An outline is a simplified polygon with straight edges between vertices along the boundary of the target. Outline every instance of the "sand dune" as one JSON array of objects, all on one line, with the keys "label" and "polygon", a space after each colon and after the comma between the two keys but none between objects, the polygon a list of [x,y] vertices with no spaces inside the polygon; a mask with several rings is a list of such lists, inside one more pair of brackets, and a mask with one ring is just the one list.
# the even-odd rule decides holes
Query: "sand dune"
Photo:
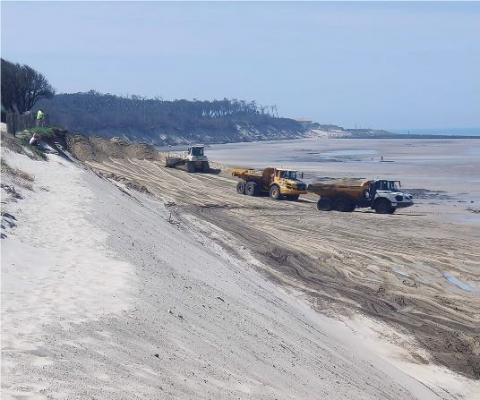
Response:
[{"label": "sand dune", "polygon": [[[384,373],[381,360],[357,356],[356,351],[328,334],[328,326],[293,297],[278,289],[229,254],[190,224],[167,223],[167,210],[152,199],[132,197],[91,173],[51,155],[49,163],[32,161],[23,156],[9,154],[7,158],[12,165],[35,175],[33,191],[22,191],[23,199],[4,205],[17,220],[16,226],[6,230],[2,246],[2,398],[32,396],[38,398],[132,398],[139,397],[156,398],[315,398],[319,393],[332,398],[411,398],[411,391],[423,395],[425,391],[395,370]],[[395,380],[395,374],[407,379],[408,390]]]},{"label": "sand dune", "polygon": [[[479,360],[476,350],[476,316],[478,297],[451,284],[443,275],[447,272],[466,282],[475,282],[480,259],[477,244],[480,239],[477,227],[439,219],[437,214],[443,206],[433,207],[424,203],[410,209],[402,210],[393,216],[381,216],[365,210],[349,214],[336,213],[320,214],[314,211],[314,197],[307,197],[301,202],[273,202],[268,199],[239,196],[234,191],[234,181],[227,175],[186,174],[182,171],[164,169],[160,161],[110,159],[102,163],[88,163],[95,169],[113,177],[125,177],[147,187],[150,192],[177,205],[171,208],[180,220],[184,214],[193,214],[230,234],[264,263],[261,272],[274,281],[303,292],[305,297],[318,311],[331,316],[359,314],[370,316],[394,326],[399,334],[388,338],[407,351],[405,355],[410,362],[424,365],[439,364],[470,377],[476,377],[479,372]],[[243,257],[237,246],[219,236],[216,240],[238,257]],[[438,375],[437,382],[445,380]]]}]

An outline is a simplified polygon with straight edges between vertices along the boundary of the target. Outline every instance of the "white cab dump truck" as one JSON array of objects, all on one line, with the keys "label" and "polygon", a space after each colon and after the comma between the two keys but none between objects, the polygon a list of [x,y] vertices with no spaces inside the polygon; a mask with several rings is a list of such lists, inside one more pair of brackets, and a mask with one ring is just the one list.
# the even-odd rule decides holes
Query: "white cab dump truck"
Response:
[{"label": "white cab dump truck", "polygon": [[189,147],[186,153],[180,154],[170,154],[167,156],[165,165],[170,168],[175,168],[182,165],[186,165],[187,172],[206,172],[210,171],[209,161],[205,153],[205,146],[200,144],[196,144]]},{"label": "white cab dump truck", "polygon": [[370,180],[343,178],[345,179],[323,178],[323,179],[308,186],[308,191],[316,194],[320,196],[316,206],[319,211],[327,211],[334,210],[344,212],[353,212],[355,208],[366,207],[373,209],[380,214],[393,214],[399,208],[409,207],[413,205],[413,195],[403,192],[398,188],[401,186],[399,181],[381,180]]}]

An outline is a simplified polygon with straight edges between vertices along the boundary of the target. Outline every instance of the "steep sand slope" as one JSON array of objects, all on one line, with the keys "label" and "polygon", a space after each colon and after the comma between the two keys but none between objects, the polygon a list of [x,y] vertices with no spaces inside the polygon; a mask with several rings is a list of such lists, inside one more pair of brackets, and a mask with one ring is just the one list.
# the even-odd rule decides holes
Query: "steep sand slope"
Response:
[{"label": "steep sand slope", "polygon": [[[321,317],[292,293],[284,292],[255,271],[266,267],[244,248],[242,259],[232,257],[217,241],[222,237],[241,249],[240,243],[219,228],[187,215],[179,222],[156,199],[133,192],[123,191],[91,172],[53,155],[48,163],[30,160],[25,156],[4,152],[4,158],[10,165],[36,176],[31,190],[16,187],[23,198],[15,198],[2,189],[3,209],[15,223],[5,227],[2,245],[2,398],[80,398],[124,399],[147,398],[178,399],[216,398],[221,399],[315,399],[431,399],[438,398],[433,392],[366,349],[339,323]],[[2,184],[16,185],[14,178],[4,175]]]},{"label": "steep sand slope", "polygon": [[[110,159],[101,163],[89,162],[90,166],[114,179],[127,178],[158,196],[176,204],[170,208],[180,219],[185,214],[193,214],[230,234],[264,263],[263,271],[271,280],[301,290],[318,311],[333,316],[357,313],[374,317],[393,326],[398,333],[387,338],[407,349],[410,362],[419,365],[439,364],[470,377],[478,377],[480,372],[477,326],[478,297],[476,293],[464,291],[448,282],[444,274],[449,273],[466,282],[475,282],[480,261],[478,249],[479,233],[475,226],[442,222],[433,217],[437,211],[426,205],[400,211],[395,215],[379,215],[366,211],[351,213],[319,213],[315,211],[314,198],[307,197],[299,202],[274,202],[268,199],[240,196],[235,193],[235,181],[226,175],[187,174],[183,171],[166,169],[157,161],[126,159]],[[238,245],[231,245],[222,237],[215,237],[239,259],[243,257]],[[439,386],[446,385],[450,371],[433,378]]]}]

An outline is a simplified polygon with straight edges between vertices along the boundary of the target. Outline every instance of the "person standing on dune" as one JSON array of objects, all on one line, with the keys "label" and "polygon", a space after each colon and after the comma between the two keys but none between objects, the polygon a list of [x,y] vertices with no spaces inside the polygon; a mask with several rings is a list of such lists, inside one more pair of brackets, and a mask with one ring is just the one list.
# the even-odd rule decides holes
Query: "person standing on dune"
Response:
[{"label": "person standing on dune", "polygon": [[36,126],[39,127],[43,127],[44,118],[44,114],[42,109],[39,109],[37,113],[36,120]]}]

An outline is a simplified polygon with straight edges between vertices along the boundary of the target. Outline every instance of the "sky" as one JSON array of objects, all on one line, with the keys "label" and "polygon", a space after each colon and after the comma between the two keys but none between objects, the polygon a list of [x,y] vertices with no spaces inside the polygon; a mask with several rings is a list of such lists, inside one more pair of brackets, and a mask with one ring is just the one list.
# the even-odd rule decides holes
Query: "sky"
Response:
[{"label": "sky", "polygon": [[277,105],[280,116],[301,117],[351,128],[355,127],[385,129],[480,127],[480,2],[448,3],[375,2],[371,3],[287,2],[210,3],[130,2],[1,2],[1,56],[10,61],[28,64],[43,73],[58,92],[70,93],[90,90],[121,95],[134,94],[167,99],[198,99],[205,100],[229,98],[252,100],[264,105]]}]

